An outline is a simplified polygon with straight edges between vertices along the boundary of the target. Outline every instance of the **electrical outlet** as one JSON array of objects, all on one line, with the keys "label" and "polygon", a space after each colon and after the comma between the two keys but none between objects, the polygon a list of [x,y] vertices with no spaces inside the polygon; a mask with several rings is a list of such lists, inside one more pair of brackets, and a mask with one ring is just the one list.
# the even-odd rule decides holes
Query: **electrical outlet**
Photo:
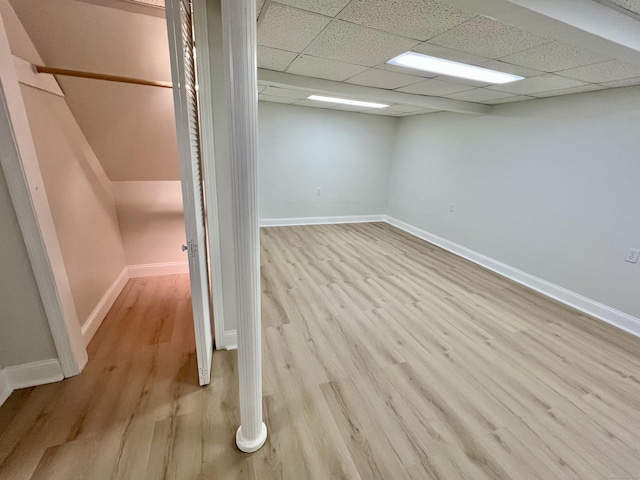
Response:
[{"label": "electrical outlet", "polygon": [[322,189],[318,188],[316,190],[316,195],[319,196],[321,195],[321,190]]},{"label": "electrical outlet", "polygon": [[449,212],[454,212],[455,210],[456,205],[455,203],[451,203],[450,206]]},{"label": "electrical outlet", "polygon": [[640,256],[640,249],[633,249],[633,248],[629,250],[629,252],[625,258],[625,261],[632,263],[637,263],[638,259]]}]

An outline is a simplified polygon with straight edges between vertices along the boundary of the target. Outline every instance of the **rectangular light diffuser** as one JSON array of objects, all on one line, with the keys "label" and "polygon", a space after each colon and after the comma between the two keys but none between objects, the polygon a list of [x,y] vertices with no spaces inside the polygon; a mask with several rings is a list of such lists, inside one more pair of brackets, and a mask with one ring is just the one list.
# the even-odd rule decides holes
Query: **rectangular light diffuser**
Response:
[{"label": "rectangular light diffuser", "polygon": [[473,80],[493,84],[502,84],[520,80],[524,78],[520,76],[501,72],[480,67],[438,58],[414,52],[406,52],[388,61],[388,64],[445,75]]},{"label": "rectangular light diffuser", "polygon": [[330,97],[319,95],[312,95],[308,97],[308,100],[312,100],[330,103],[349,105],[370,108],[386,108],[390,105],[379,103],[369,102],[356,100],[346,99],[334,97]]}]

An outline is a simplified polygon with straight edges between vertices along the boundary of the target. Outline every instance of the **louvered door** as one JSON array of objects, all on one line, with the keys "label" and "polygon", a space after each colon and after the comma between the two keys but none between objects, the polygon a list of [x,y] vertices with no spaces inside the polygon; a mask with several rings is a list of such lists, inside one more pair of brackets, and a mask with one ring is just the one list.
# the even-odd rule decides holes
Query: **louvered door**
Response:
[{"label": "louvered door", "polygon": [[210,383],[213,346],[211,322],[210,293],[208,269],[201,151],[200,146],[195,51],[192,23],[192,8],[190,0],[166,0],[166,13],[171,61],[175,112],[180,166],[191,290],[200,386]]}]

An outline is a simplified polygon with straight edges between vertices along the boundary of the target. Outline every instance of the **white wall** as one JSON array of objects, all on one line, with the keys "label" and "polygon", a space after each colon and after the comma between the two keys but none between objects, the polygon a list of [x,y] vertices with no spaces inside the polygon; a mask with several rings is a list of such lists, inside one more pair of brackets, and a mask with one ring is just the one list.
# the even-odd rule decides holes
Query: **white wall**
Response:
[{"label": "white wall", "polygon": [[186,253],[181,250],[181,246],[186,243],[181,185],[181,181],[129,181],[112,183],[114,197],[127,265],[154,264],[172,262],[187,262]]},{"label": "white wall", "polygon": [[2,169],[0,169],[0,330],[0,368],[45,360],[58,357],[39,292],[6,183]]},{"label": "white wall", "polygon": [[[405,118],[400,121],[388,198],[388,213],[393,217],[631,315],[640,318],[640,264],[625,263],[622,259],[631,247],[640,248],[640,87],[622,89],[526,102],[495,107],[491,115],[471,116],[444,113]],[[449,213],[450,203],[456,203],[455,212]]]},{"label": "white wall", "polygon": [[[396,118],[264,102],[259,102],[259,178],[260,218],[281,218],[381,214],[385,211],[387,185],[397,123]],[[321,196],[316,195],[316,188],[321,188]]]},{"label": "white wall", "polygon": [[63,98],[23,84],[22,93],[54,223],[80,324],[84,324],[91,316],[93,311],[125,267],[125,258],[111,185]]},{"label": "white wall", "polygon": [[[94,309],[125,267],[125,259],[110,182],[64,99],[51,93],[22,84],[21,91],[46,192],[80,324],[84,324],[91,316]],[[19,19],[6,0],[2,0],[0,7],[12,54],[30,62],[42,64],[42,60]]]}]

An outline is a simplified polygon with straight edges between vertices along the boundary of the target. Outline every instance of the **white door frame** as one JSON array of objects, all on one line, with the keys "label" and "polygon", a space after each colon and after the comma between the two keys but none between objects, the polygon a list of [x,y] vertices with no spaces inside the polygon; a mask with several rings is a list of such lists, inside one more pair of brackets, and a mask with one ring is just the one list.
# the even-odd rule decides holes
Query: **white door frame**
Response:
[{"label": "white door frame", "polygon": [[206,212],[209,237],[209,260],[211,284],[213,299],[213,309],[215,344],[215,349],[224,349],[228,347],[224,333],[225,332],[221,248],[219,229],[219,219],[218,196],[216,181],[215,154],[215,138],[213,120],[213,114],[212,85],[210,73],[210,58],[207,16],[207,0],[193,0],[195,41],[196,41],[196,61],[197,71],[201,73],[198,77],[199,88],[198,93],[200,100],[200,121],[201,153],[204,171]]},{"label": "white door frame", "polygon": [[[57,235],[44,185],[32,135],[4,23],[0,16],[0,165],[5,175],[7,184],[35,277],[64,376],[69,377],[80,374],[87,362],[88,357]],[[222,276],[217,199],[215,184],[215,167],[213,159],[213,137],[210,124],[213,118],[210,101],[202,101],[202,115],[206,133],[201,136],[206,175],[208,222],[210,233],[210,264],[214,303],[214,322],[217,348],[225,348]],[[199,71],[207,72],[208,54],[206,15],[202,13],[194,18],[196,34],[202,36],[199,48],[201,52],[197,59]],[[194,7],[203,12],[206,0],[196,0]],[[205,75],[202,90],[206,90],[206,95],[210,95],[210,87],[205,87],[210,77]]]},{"label": "white door frame", "polygon": [[10,194],[38,287],[64,376],[69,377],[79,374],[86,364],[88,358],[69,282],[42,177],[33,139],[4,24],[0,21],[0,162],[5,175]]}]

